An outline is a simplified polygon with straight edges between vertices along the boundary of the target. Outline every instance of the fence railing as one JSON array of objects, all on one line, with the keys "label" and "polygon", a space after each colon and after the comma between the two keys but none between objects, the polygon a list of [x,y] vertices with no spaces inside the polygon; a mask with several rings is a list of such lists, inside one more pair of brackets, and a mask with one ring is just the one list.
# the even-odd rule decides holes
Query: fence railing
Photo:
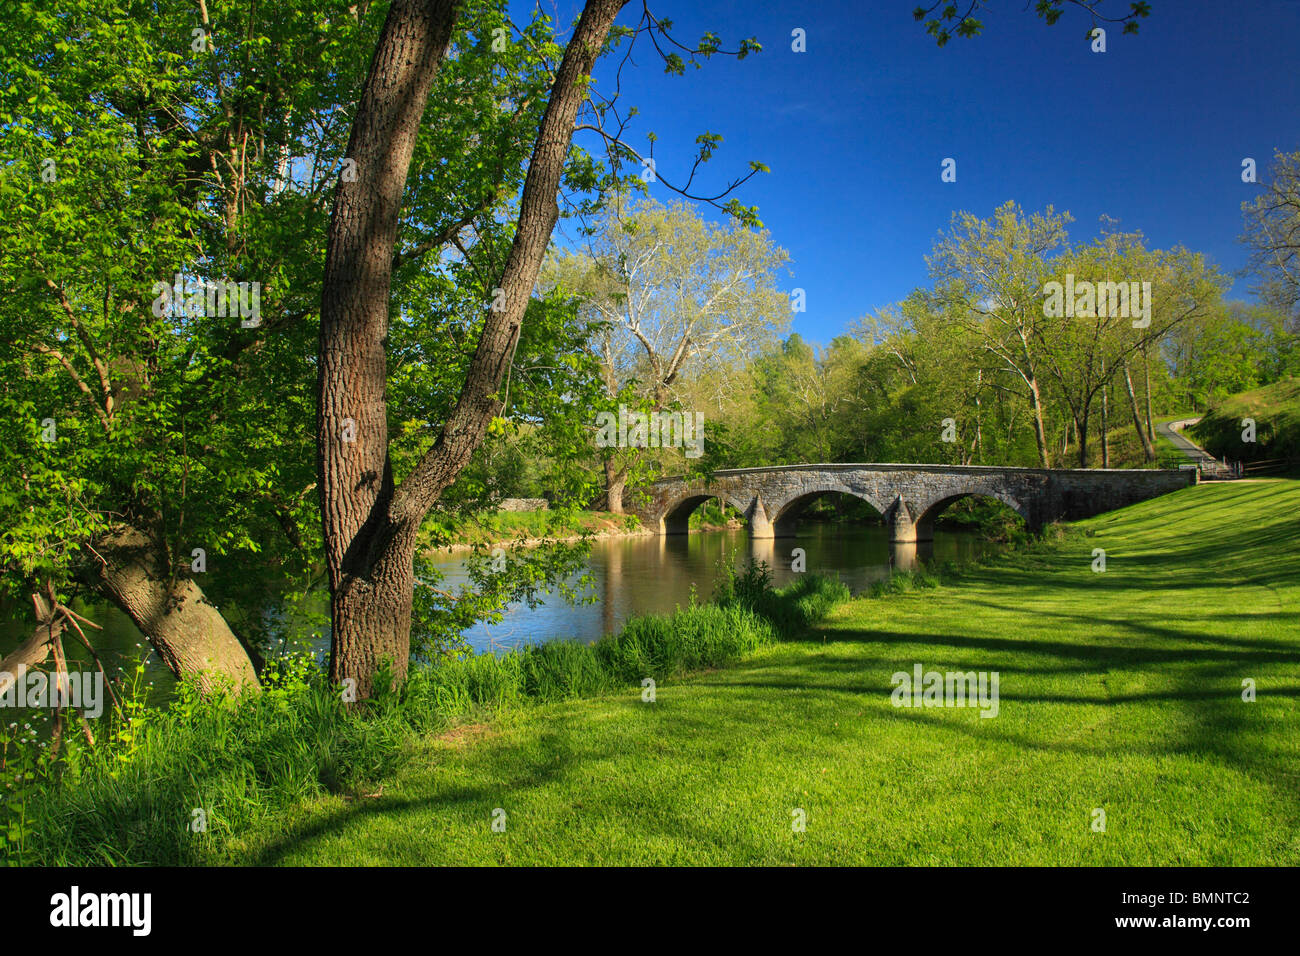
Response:
[{"label": "fence railing", "polygon": [[1259,476],[1285,473],[1300,469],[1300,461],[1293,459],[1279,458],[1236,463],[1239,475],[1246,476]]}]

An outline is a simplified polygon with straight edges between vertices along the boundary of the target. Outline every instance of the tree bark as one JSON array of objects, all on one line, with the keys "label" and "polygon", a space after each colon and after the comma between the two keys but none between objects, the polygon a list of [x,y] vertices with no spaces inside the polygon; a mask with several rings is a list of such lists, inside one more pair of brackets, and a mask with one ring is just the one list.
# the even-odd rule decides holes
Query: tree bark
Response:
[{"label": "tree bark", "polygon": [[[1145,422],[1147,439],[1149,443],[1154,443],[1155,438],[1153,425],[1151,381],[1150,376],[1150,360],[1144,343],[1142,351],[1144,366],[1145,388]],[[1154,460],[1154,450],[1150,459]]]},{"label": "tree bark", "polygon": [[458,4],[452,0],[395,0],[389,11],[356,113],[348,153],[358,163],[356,182],[340,182],[331,220],[322,297],[318,417],[318,471],[333,620],[331,674],[334,682],[354,681],[358,699],[372,696],[375,668],[388,659],[394,680],[404,680],[408,665],[413,578],[412,561],[418,528],[428,510],[469,461],[502,403],[496,395],[514,354],[522,322],[558,213],[557,195],[587,77],[624,0],[588,0],[560,64],[528,165],[514,239],[493,298],[505,305],[488,313],[457,404],[434,444],[398,488],[394,486],[388,451],[385,395],[389,289],[400,202],[425,103],[451,35]]},{"label": "tree bark", "polygon": [[1152,440],[1148,436],[1143,425],[1128,363],[1124,362],[1123,367],[1125,383],[1134,425],[1142,446],[1146,462],[1154,461],[1156,457]]},{"label": "tree bark", "polygon": [[123,527],[96,543],[95,550],[102,559],[97,580],[100,591],[126,612],[178,678],[196,677],[205,694],[227,682],[233,690],[257,689],[260,685],[248,655],[217,609],[208,602],[199,586],[190,578],[172,579],[159,560],[156,547],[149,537],[135,528]]},{"label": "tree bark", "polygon": [[1085,409],[1081,419],[1075,417],[1074,425],[1078,446],[1079,468],[1088,468],[1090,451],[1089,442],[1089,420],[1090,414],[1089,410]]},{"label": "tree bark", "polygon": [[[44,662],[51,652],[53,644],[65,628],[66,622],[62,615],[54,615],[52,620],[47,616],[41,615],[31,634],[16,648],[0,662],[0,693],[2,693],[15,681],[19,667],[32,668]],[[48,605],[39,605],[48,610]]]},{"label": "tree bark", "polygon": [[605,486],[606,490],[606,509],[610,512],[617,514],[624,514],[623,497],[626,479],[626,470],[620,470],[611,456],[604,461]]},{"label": "tree bark", "polygon": [[[1107,379],[1102,387],[1101,396],[1101,437],[1102,465],[1104,469],[1110,467],[1109,442],[1108,438],[1109,420],[1109,408],[1108,395],[1110,388],[1109,382]],[[1103,380],[1105,378],[1105,364],[1103,358],[1101,368]]]},{"label": "tree bark", "polygon": [[455,0],[394,0],[388,12],[356,111],[346,155],[355,162],[355,179],[340,178],[334,201],[325,262],[319,342],[317,433],[319,490],[332,606],[332,675],[337,682],[352,676],[367,697],[375,669],[386,656],[405,673],[413,583],[412,558],[417,522],[391,513],[394,488],[388,449],[386,406],[388,309],[400,206],[421,121],[436,74],[449,45],[458,10]]},{"label": "tree bark", "polygon": [[1045,426],[1039,386],[1035,377],[1030,377],[1028,381],[1031,403],[1034,419],[1035,435],[1041,468],[1050,468],[1050,456],[1045,431]]}]

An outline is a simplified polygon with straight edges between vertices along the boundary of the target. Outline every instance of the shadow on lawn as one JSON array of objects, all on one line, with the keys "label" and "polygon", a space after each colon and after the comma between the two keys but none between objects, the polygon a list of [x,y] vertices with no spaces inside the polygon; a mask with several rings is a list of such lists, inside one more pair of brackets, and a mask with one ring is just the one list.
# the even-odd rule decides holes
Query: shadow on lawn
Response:
[{"label": "shadow on lawn", "polygon": [[[314,816],[311,822],[285,834],[262,848],[250,865],[263,866],[281,865],[286,856],[320,838],[336,835],[345,825],[368,816],[395,816],[433,805],[439,806],[448,817],[455,817],[466,826],[480,826],[490,831],[492,810],[504,802],[502,795],[538,787],[561,776],[569,766],[571,759],[569,748],[557,746],[564,734],[548,733],[546,737],[545,759],[531,760],[508,779],[502,779],[494,785],[470,788],[458,787],[439,794],[437,799],[408,799],[391,796],[353,799],[346,807]],[[483,742],[477,746],[494,749],[501,745]],[[510,763],[518,767],[518,757]]]},{"label": "shadow on lawn", "polygon": [[[953,759],[972,748],[995,747],[1089,759],[1123,755],[1182,755],[1220,761],[1247,774],[1276,794],[1280,813],[1296,817],[1294,784],[1280,778],[1281,754],[1259,746],[1277,712],[1242,703],[1238,684],[1240,653],[1175,679],[1180,685],[1163,691],[1122,693],[1103,698],[1063,693],[1017,693],[1002,686],[1002,717],[994,720],[955,718],[952,711],[891,708],[888,662],[823,656],[799,661],[801,680],[770,671],[781,664],[767,660],[711,673],[693,688],[692,708],[677,709],[666,694],[652,713],[631,700],[611,716],[610,731],[576,738],[565,724],[585,719],[580,709],[545,716],[546,730],[518,741],[484,741],[467,751],[436,758],[490,783],[469,787],[429,780],[420,795],[364,799],[314,818],[261,849],[256,865],[276,865],[324,838],[365,834],[366,820],[385,817],[400,827],[409,814],[411,840],[438,841],[438,830],[420,824],[431,817],[460,832],[480,828],[490,840],[490,813],[496,805],[509,808],[514,861],[528,857],[529,822],[534,795],[540,795],[547,826],[566,826],[566,837],[556,850],[569,862],[608,862],[600,833],[585,826],[568,826],[547,790],[557,784],[577,795],[572,805],[576,818],[585,802],[615,816],[625,838],[645,848],[631,863],[671,863],[694,846],[715,847],[725,838],[729,859],[747,861],[796,860],[801,850],[764,837],[768,825],[747,829],[720,822],[689,796],[701,786],[717,786],[725,770],[735,780],[738,769],[777,759],[790,781],[809,779],[848,745],[868,744],[883,722],[905,721],[919,730],[964,738]],[[1169,741],[1157,724],[1146,738],[1123,739],[1115,729],[1077,737],[1056,721],[1027,732],[1023,720],[1007,719],[1014,705],[1138,706],[1162,702],[1177,704],[1195,720],[1195,731]],[[631,752],[645,757],[633,773],[654,773],[655,762],[665,757],[690,762],[674,776],[677,783],[652,794],[612,769]],[[1300,700],[1300,684],[1271,686],[1261,679],[1260,700]],[[794,723],[817,729],[810,742],[773,735],[773,727]],[[394,837],[381,834],[365,845],[364,855],[382,858]],[[788,824],[788,806],[772,804],[772,834]],[[934,659],[927,667],[978,670],[983,664]],[[891,735],[891,745],[906,764],[907,743]],[[959,644],[1000,653],[1004,642]],[[905,775],[897,781],[904,798],[908,790]],[[868,673],[871,680],[853,681],[848,675]],[[434,849],[428,861],[446,862]],[[489,850],[487,860],[505,861]]]},{"label": "shadow on lawn", "polygon": [[[286,858],[323,838],[336,837],[346,828],[376,817],[399,818],[404,815],[436,814],[439,821],[462,830],[480,829],[489,840],[492,809],[501,806],[508,807],[508,833],[515,837],[515,856],[527,854],[517,843],[528,838],[529,795],[602,762],[627,756],[625,740],[603,738],[604,746],[578,745],[561,722],[523,744],[480,743],[473,753],[453,755],[490,774],[500,767],[511,767],[510,775],[483,787],[451,787],[428,795],[408,798],[392,796],[356,800],[343,808],[318,815],[263,847],[249,865],[264,866],[285,865]],[[660,801],[647,808],[645,794],[637,794],[626,779],[611,776],[584,783],[583,796],[572,808],[580,812],[583,802],[601,803],[635,797],[637,812],[618,815],[621,827],[635,826],[639,843],[657,835],[677,844],[694,842],[713,847],[719,839],[688,800],[670,805]],[[677,713],[662,721],[674,729],[638,743],[652,761],[654,745],[670,753],[673,739],[704,740],[718,731],[718,720],[688,718]],[[759,859],[764,855],[762,849],[729,830],[726,837],[730,853],[739,849],[742,858]],[[605,847],[598,835],[588,842],[592,863],[609,862],[600,856]],[[417,830],[413,819],[410,839],[438,840],[437,830]],[[583,833],[567,827],[575,848],[581,849]],[[367,855],[383,855],[384,844],[377,842],[366,847]],[[581,852],[572,852],[568,859],[583,863]],[[672,854],[653,862],[672,863]]]},{"label": "shadow on lawn", "polygon": [[[1212,646],[1150,646],[1109,642],[1086,644],[1080,642],[1032,638],[1020,639],[954,634],[931,634],[864,628],[824,628],[788,642],[799,643],[846,642],[886,645],[893,644],[934,645],[947,647],[1048,655],[1060,658],[1095,661],[1095,670],[1104,671],[1112,667],[1129,667],[1137,663],[1147,664],[1227,660],[1239,663],[1300,663],[1300,648],[1273,641],[1210,637],[1203,631],[1187,630],[1129,621],[1101,622],[1111,630],[1122,629],[1138,632],[1137,636],[1152,636],[1204,645],[1229,644],[1238,649],[1217,648]],[[1042,615],[1086,622],[1096,621],[1088,616],[1042,611]],[[991,602],[973,601],[969,603],[1001,611],[1016,610]],[[1288,614],[1277,616],[1300,620],[1300,615]],[[1050,631],[1050,624],[1045,624],[1043,630]]]},{"label": "shadow on lawn", "polygon": [[[1300,540],[1300,529],[1290,520],[1271,523],[1253,535],[1251,549],[1235,548],[1241,529],[1218,523],[1194,530],[1196,546],[1125,554],[1121,546],[1107,553],[1116,575],[1091,574],[1087,552],[1033,551],[958,573],[956,585],[979,585],[1006,590],[1006,602],[962,595],[957,609],[990,615],[1039,614],[1047,635],[1067,623],[1093,625],[1104,642],[1039,638],[1016,639],[968,633],[924,634],[864,627],[823,626],[786,643],[802,647],[826,641],[879,646],[877,658],[824,652],[789,660],[773,655],[694,679],[694,711],[674,710],[668,701],[649,718],[632,703],[613,720],[652,720],[653,732],[631,724],[627,733],[587,734],[579,744],[562,723],[582,715],[546,718],[557,723],[523,742],[482,742],[469,754],[451,756],[493,783],[472,787],[451,786],[420,797],[379,797],[318,816],[260,850],[256,863],[271,865],[368,817],[434,813],[450,826],[489,829],[491,811],[509,793],[514,806],[527,806],[528,796],[576,774],[584,774],[582,797],[627,810],[617,824],[644,839],[662,836],[670,845],[717,844],[720,836],[687,800],[671,802],[671,791],[652,803],[624,778],[588,779],[595,766],[624,758],[632,747],[650,762],[687,746],[698,765],[681,772],[682,787],[716,779],[717,768],[755,756],[734,754],[738,739],[771,750],[795,745],[772,733],[774,723],[826,728],[808,749],[790,755],[796,773],[825,746],[845,735],[860,737],[888,720],[966,738],[963,747],[997,746],[1090,758],[1125,755],[1184,756],[1219,762],[1248,775],[1275,795],[1279,818],[1296,825],[1297,781],[1284,748],[1292,737],[1279,727],[1279,713],[1294,717],[1300,689],[1288,665],[1300,665],[1300,649],[1294,643],[1213,634],[1267,621],[1300,629],[1300,612],[1264,614],[1188,609],[1189,624],[1178,626],[1128,618],[1139,606],[1120,607],[1113,620],[1099,601],[1098,616],[1025,606],[1029,595],[1088,588],[1097,592],[1174,590],[1218,577],[1227,602],[1233,585],[1290,586],[1299,572],[1293,553],[1282,560],[1263,551]],[[998,720],[955,718],[951,711],[890,707],[891,673],[911,668],[894,659],[904,646],[924,647],[922,662],[930,670],[993,670],[1032,678],[1114,675],[1121,684],[1154,675],[1171,686],[1160,689],[1077,694],[1057,691],[1018,693],[1013,681],[1003,681],[999,695],[1003,710]],[[1122,724],[1080,737],[1054,720],[1039,724],[1006,718],[1021,706],[1140,707],[1164,703],[1189,725],[1170,738],[1164,709],[1128,737]],[[728,827],[725,836],[734,858],[772,859],[772,846],[765,850]],[[1295,493],[1242,489],[1241,501],[1255,507],[1271,496]],[[1260,699],[1252,705],[1241,700],[1241,680],[1255,678]],[[1137,587],[1132,576],[1148,566],[1163,568]],[[1125,533],[1138,536],[1147,524],[1129,525]],[[1168,524],[1149,522],[1153,536]],[[1096,546],[1108,543],[1104,523]],[[1133,643],[1116,643],[1117,634],[1127,634]],[[582,860],[581,845],[569,858]],[[1169,570],[1170,557],[1183,567]],[[594,842],[592,859],[602,859]]]}]

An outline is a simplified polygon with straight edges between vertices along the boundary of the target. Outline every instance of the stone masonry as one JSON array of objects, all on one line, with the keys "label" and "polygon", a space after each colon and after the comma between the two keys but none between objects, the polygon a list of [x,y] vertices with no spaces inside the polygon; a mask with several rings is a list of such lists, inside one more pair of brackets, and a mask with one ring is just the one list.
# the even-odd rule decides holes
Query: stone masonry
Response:
[{"label": "stone masonry", "polygon": [[1095,469],[1047,469],[915,464],[811,464],[716,471],[708,481],[665,478],[631,496],[629,511],[638,515],[645,527],[658,534],[687,533],[689,514],[709,497],[724,500],[746,516],[755,539],[793,536],[800,512],[818,495],[838,491],[868,501],[885,519],[896,543],[932,540],[934,519],[951,502],[969,495],[993,496],[1020,514],[1035,532],[1051,521],[1086,518],[1196,484],[1196,471]]}]

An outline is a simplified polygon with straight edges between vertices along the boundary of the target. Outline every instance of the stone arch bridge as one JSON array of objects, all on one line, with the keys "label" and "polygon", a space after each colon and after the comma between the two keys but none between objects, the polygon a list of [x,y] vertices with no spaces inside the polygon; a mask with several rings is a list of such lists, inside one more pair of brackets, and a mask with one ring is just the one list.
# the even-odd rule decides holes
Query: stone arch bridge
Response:
[{"label": "stone arch bridge", "polygon": [[864,500],[882,515],[890,530],[892,541],[905,543],[932,540],[934,520],[950,503],[967,496],[986,496],[1000,500],[1020,514],[1033,532],[1052,521],[1086,518],[1196,484],[1196,470],[1049,469],[916,464],[811,464],[716,471],[707,479],[666,478],[644,487],[628,509],[656,534],[686,534],[690,513],[712,497],[729,503],[746,517],[755,540],[794,535],[800,513],[816,498],[827,493],[840,493]]}]

